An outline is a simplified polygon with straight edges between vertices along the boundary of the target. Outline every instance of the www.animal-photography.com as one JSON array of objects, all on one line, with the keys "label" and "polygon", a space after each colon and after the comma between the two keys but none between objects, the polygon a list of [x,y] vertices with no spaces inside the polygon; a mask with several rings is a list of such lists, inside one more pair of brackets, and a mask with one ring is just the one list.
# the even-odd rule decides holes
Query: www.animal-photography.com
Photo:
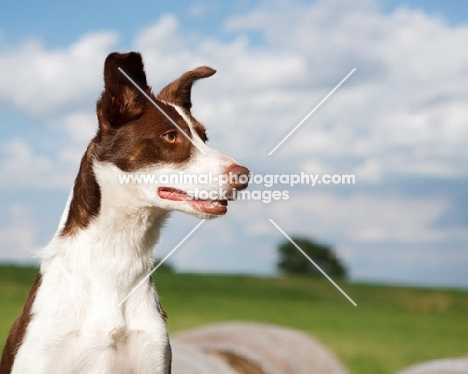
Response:
[{"label": "www.animal-photography.com", "polygon": [[215,0],[110,2],[31,2],[2,2],[0,13],[0,374],[468,374],[468,151],[468,53],[468,3],[460,1],[382,0],[252,0],[225,2]]}]

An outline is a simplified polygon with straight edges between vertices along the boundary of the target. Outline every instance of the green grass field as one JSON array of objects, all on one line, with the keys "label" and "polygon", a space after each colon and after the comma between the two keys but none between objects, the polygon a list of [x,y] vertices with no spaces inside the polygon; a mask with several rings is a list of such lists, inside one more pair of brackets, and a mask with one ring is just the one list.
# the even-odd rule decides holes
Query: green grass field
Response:
[{"label": "green grass field", "polygon": [[[291,278],[259,278],[240,276],[226,276],[156,273],[155,280],[162,303],[169,316],[170,333],[207,324],[230,320],[248,320],[281,325],[305,331],[318,339],[335,352],[353,374],[368,374],[393,373],[414,363],[431,359],[468,355],[468,293],[462,291],[380,286],[344,283],[339,285],[359,304],[355,308],[329,283],[323,279],[299,277]],[[28,291],[35,277],[36,270],[27,268],[0,267],[0,346],[5,341],[9,328],[20,313]]]}]

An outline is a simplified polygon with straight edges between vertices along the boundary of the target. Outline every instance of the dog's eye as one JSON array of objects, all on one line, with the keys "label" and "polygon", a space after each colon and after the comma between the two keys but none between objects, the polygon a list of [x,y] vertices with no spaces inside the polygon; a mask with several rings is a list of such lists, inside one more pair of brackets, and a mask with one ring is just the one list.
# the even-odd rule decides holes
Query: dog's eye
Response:
[{"label": "dog's eye", "polygon": [[167,142],[172,144],[173,142],[174,144],[177,138],[177,135],[175,131],[171,131],[161,135],[162,138]]}]

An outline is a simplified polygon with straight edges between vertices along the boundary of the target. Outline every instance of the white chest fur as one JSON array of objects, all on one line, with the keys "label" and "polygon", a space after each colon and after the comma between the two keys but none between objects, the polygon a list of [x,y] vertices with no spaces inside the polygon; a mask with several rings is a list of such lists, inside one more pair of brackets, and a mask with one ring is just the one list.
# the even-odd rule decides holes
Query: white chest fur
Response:
[{"label": "white chest fur", "polygon": [[120,306],[117,305],[150,270],[152,263],[152,250],[158,238],[160,229],[167,215],[154,209],[141,209],[132,212],[121,208],[100,214],[88,228],[71,237],[56,236],[44,250],[41,270],[42,280],[31,311],[33,316],[26,331],[23,343],[18,351],[12,374],[63,374],[67,373],[86,374],[129,374],[166,374],[170,372],[170,348],[166,326],[155,289],[150,279]]}]

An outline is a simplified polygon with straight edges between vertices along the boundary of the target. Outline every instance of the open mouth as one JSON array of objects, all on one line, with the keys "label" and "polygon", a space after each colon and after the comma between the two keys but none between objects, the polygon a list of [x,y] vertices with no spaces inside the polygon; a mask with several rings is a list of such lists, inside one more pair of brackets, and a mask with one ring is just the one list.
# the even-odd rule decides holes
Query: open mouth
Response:
[{"label": "open mouth", "polygon": [[163,199],[174,201],[187,201],[192,207],[198,211],[208,214],[215,215],[221,215],[226,214],[227,210],[228,200],[209,200],[195,199],[183,191],[174,188],[166,187],[159,187],[158,190],[158,196]]}]

